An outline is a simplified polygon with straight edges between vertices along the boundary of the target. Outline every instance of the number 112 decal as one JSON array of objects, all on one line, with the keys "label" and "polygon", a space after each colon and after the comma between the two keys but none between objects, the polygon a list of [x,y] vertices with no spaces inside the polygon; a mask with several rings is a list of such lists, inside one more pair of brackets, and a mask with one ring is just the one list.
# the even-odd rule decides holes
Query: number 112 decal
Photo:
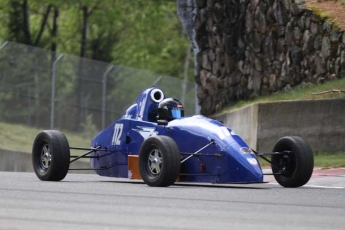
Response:
[{"label": "number 112 decal", "polygon": [[112,141],[112,145],[120,145],[121,143],[121,137],[123,129],[123,124],[121,123],[116,123],[114,127],[114,131]]}]

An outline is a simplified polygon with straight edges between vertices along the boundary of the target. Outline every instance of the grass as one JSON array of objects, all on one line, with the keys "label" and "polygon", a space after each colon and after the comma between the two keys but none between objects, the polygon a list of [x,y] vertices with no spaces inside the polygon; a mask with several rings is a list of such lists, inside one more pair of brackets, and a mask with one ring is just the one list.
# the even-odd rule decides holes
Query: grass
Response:
[{"label": "grass", "polygon": [[[341,90],[345,90],[345,78],[332,81],[306,88],[296,88],[289,92],[285,93],[279,93],[272,95],[259,97],[254,100],[248,101],[240,101],[230,108],[223,110],[223,112],[231,111],[255,103],[272,101],[293,100],[312,100],[324,98],[337,98],[341,97],[345,98],[345,92],[339,93],[327,93],[319,95],[312,95],[316,93],[336,89]],[[36,136],[41,130],[23,125],[2,123],[0,121],[0,146],[3,148],[28,152],[31,152],[33,142]],[[321,154],[315,155],[315,166],[320,167],[345,167],[345,153],[341,154]],[[90,146],[90,138],[84,138],[80,133],[65,133],[68,139],[70,146],[77,147],[86,147]],[[72,151],[72,155],[80,154],[83,152],[81,151]],[[270,165],[260,159],[260,163],[264,166]]]},{"label": "grass", "polygon": [[[36,136],[41,130],[36,128],[29,127],[24,125],[1,123],[0,121],[0,144],[1,148],[5,148],[15,150],[27,152],[31,152],[33,143]],[[330,154],[322,153],[314,155],[315,166],[324,168],[333,167],[345,167],[345,151],[344,153],[334,154]],[[90,146],[90,140],[82,137],[82,135],[74,133],[64,133],[68,139],[70,146],[79,147],[86,147]],[[260,158],[259,160],[261,165],[265,167],[270,164]],[[71,154],[75,155],[80,154],[84,151],[72,151]]]},{"label": "grass", "polygon": [[319,154],[314,156],[314,164],[318,166],[319,167],[325,168],[334,167],[345,167],[345,153],[341,153],[337,154]]},{"label": "grass", "polygon": [[289,92],[282,92],[270,95],[258,97],[252,100],[244,101],[239,101],[232,106],[228,108],[223,109],[220,113],[228,112],[253,104],[261,102],[279,101],[288,100],[311,100],[329,98],[338,98],[340,97],[345,98],[345,92],[331,92],[318,95],[313,95],[313,93],[317,93],[332,90],[345,90],[345,78],[339,79],[327,82],[323,84],[315,85],[308,87],[304,88],[300,87],[300,88],[296,87]]},{"label": "grass", "polygon": [[329,13],[331,12],[323,11],[324,10],[319,7],[315,6],[314,6],[310,6],[306,7],[310,10],[312,10],[316,15],[320,15],[319,16],[327,21],[332,23],[333,25],[334,26],[339,29],[339,21],[337,19],[333,18],[331,14]]},{"label": "grass", "polygon": [[[36,136],[42,129],[33,128],[28,126],[16,124],[12,124],[4,123],[0,122],[0,147],[3,148],[27,152],[32,152],[32,145]],[[71,133],[65,133],[66,136],[69,142],[70,146],[77,147],[90,147],[90,139],[86,139],[79,134]],[[71,154],[78,154],[83,153],[80,151],[72,151]]]}]

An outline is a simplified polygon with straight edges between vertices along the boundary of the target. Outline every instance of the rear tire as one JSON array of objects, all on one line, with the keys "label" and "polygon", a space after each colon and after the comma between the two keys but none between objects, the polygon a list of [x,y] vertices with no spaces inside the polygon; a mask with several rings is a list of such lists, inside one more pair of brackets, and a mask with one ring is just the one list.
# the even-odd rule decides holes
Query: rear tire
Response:
[{"label": "rear tire", "polygon": [[181,159],[178,147],[174,140],[172,138],[165,136],[155,136],[149,138],[145,140],[141,147],[139,155],[139,168],[141,176],[145,183],[150,186],[159,187],[166,187],[171,185],[175,183],[180,172]]},{"label": "rear tire", "polygon": [[[312,151],[309,145],[305,140],[300,137],[294,136],[289,137],[284,137],[278,140],[274,147],[273,152],[293,151],[291,153],[287,153],[279,155],[272,155],[272,165],[271,165],[274,176],[277,182],[284,187],[299,187],[304,185],[308,182],[311,177],[313,170],[314,164],[314,160]],[[277,174],[285,166],[285,170],[281,175]],[[274,165],[278,166],[279,168],[274,167]]]},{"label": "rear tire", "polygon": [[70,157],[70,153],[69,144],[64,134],[61,132],[54,130],[46,130],[39,133],[36,137],[33,145],[32,156],[32,161],[34,170],[37,176],[40,180],[47,181],[59,181],[65,178],[69,168]]}]

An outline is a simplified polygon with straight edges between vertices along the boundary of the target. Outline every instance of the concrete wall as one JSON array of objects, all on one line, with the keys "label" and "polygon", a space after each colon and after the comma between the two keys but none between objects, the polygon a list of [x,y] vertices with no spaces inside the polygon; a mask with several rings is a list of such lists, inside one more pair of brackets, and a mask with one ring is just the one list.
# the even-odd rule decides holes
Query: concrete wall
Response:
[{"label": "concrete wall", "polygon": [[33,172],[33,170],[31,158],[31,154],[29,153],[19,151],[15,151],[4,149],[0,149],[0,171],[4,171],[25,172]]},{"label": "concrete wall", "polygon": [[215,120],[216,119],[223,122],[226,125],[232,129],[235,133],[239,134],[250,147],[255,148],[256,148],[257,144],[258,115],[258,104],[254,104],[254,105],[243,108],[230,113],[226,113],[216,116]]},{"label": "concrete wall", "polygon": [[280,137],[296,135],[302,137],[307,140],[314,152],[345,152],[345,99],[325,99],[321,100],[291,101],[259,103],[225,114],[216,115],[214,119],[222,120],[224,124],[230,127],[237,133],[247,142],[249,146],[260,151],[271,151],[275,143]]},{"label": "concrete wall", "polygon": [[[33,172],[32,160],[31,153],[24,152],[20,151],[16,151],[5,149],[1,149],[0,147],[0,171],[26,172]],[[79,161],[77,162],[73,162],[70,167],[71,168],[90,168],[90,166],[89,162]],[[91,170],[75,171],[73,170],[68,172],[69,173],[95,173]]]},{"label": "concrete wall", "polygon": [[345,99],[327,99],[323,100],[294,101],[286,102],[264,103],[259,105],[258,123],[260,124],[258,128],[258,144],[257,146],[260,150],[267,151],[271,149],[275,142],[274,138],[281,136],[292,135],[300,136],[306,139],[311,146],[314,152],[336,152],[345,151]]}]

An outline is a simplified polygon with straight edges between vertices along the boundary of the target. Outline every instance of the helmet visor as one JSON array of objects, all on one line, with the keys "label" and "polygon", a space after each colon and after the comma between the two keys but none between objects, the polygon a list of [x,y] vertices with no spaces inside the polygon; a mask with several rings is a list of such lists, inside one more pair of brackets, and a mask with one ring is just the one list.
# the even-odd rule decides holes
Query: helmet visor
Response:
[{"label": "helmet visor", "polygon": [[183,111],[179,109],[173,109],[172,108],[171,113],[172,118],[177,119],[183,117]]}]

